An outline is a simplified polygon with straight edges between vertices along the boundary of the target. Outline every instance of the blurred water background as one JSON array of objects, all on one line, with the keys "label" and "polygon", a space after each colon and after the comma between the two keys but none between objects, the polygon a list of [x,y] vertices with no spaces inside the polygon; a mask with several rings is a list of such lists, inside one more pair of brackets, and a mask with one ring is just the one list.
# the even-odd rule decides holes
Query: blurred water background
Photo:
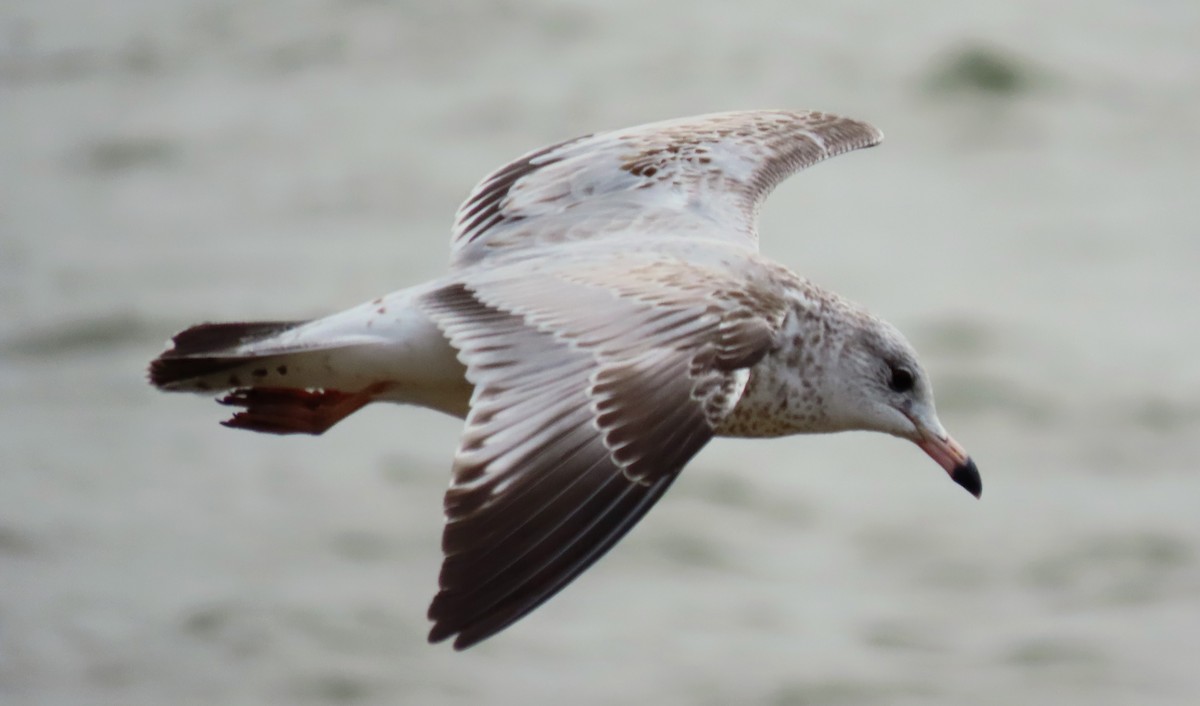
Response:
[{"label": "blurred water background", "polygon": [[[259,0],[6,0],[0,17],[0,704],[995,704],[1188,704],[1200,702],[1200,209],[1200,3],[1104,0],[865,3],[852,2]],[[567,591],[502,635],[464,654],[425,644],[425,608],[436,587],[442,494],[460,422],[419,409],[370,408],[321,438],[276,438],[220,428],[221,409],[205,399],[160,395],[144,384],[144,366],[173,332],[196,321],[295,318],[328,313],[443,271],[451,213],[478,176],[524,151],[585,132],[695,113],[751,107],[817,108],[871,120],[888,134],[884,146],[819,165],[780,187],[762,215],[763,251],[801,273],[869,306],[910,334],[934,376],[943,422],[979,461],[986,491],[976,503],[911,444],[865,434],[710,444],[640,527]]]}]

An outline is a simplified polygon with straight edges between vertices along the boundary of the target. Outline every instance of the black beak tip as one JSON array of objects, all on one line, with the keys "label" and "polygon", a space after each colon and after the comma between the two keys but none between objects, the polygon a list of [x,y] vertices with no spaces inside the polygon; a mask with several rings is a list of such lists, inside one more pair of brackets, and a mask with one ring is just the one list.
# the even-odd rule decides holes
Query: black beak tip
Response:
[{"label": "black beak tip", "polygon": [[965,489],[978,499],[981,496],[982,488],[982,483],[980,475],[975,463],[972,459],[968,458],[965,463],[958,466],[951,472],[950,476],[953,481]]}]

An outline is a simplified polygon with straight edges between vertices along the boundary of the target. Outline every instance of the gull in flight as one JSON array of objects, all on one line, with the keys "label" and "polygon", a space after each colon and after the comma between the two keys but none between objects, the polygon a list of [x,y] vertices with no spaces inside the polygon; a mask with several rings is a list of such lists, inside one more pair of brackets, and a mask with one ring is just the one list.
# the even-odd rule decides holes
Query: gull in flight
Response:
[{"label": "gull in flight", "polygon": [[937,419],[931,382],[912,347],[895,327],[760,255],[756,216],[772,188],[792,174],[832,156],[879,143],[883,134],[867,123],[823,113],[762,110],[690,117],[579,137],[531,152],[484,177],[457,212],[448,274],[316,320],[198,324],[179,333],[149,368],[150,383],[164,390],[221,394],[220,403],[238,409],[224,425],[261,432],[319,434],[372,401],[421,405],[465,419],[446,497],[440,589],[428,610],[431,642],[454,638],[454,647],[464,649],[501,631],[553,596],[611,548],[662,496],[689,460],[714,436],[762,437],[855,430],[877,431],[913,441],[973,496],[982,492],[977,466]]}]

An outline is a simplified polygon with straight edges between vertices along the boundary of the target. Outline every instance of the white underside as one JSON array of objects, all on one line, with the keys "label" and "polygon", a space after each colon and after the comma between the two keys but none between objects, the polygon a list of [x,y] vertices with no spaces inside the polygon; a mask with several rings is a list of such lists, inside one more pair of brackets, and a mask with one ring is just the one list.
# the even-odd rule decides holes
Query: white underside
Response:
[{"label": "white underside", "polygon": [[445,337],[414,301],[428,290],[428,285],[398,291],[328,317],[318,319],[278,335],[230,350],[229,355],[252,357],[246,365],[189,382],[188,389],[207,391],[237,387],[281,387],[305,389],[330,389],[356,393],[374,385],[383,388],[373,396],[379,400],[419,405],[462,417],[466,414],[472,388],[465,378],[465,369]]}]

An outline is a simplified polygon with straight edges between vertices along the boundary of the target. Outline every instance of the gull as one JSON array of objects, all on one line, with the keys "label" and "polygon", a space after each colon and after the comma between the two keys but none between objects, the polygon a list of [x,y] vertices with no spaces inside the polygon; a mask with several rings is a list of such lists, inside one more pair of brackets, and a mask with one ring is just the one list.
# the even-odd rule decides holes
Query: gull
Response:
[{"label": "gull", "polygon": [[821,112],[758,110],[689,117],[579,137],[531,152],[485,176],[457,212],[448,274],[316,320],[200,324],[182,331],[149,367],[149,381],[162,390],[225,394],[218,401],[238,409],[223,425],[260,432],[320,434],[368,403],[386,401],[427,407],[465,419],[445,498],[440,587],[428,611],[431,643],[452,638],[462,650],[505,629],[553,596],[609,550],[662,496],[691,458],[714,436],[763,437],[856,430],[876,431],[912,441],[976,498],[982,491],[977,466],[937,419],[931,382],[906,338],[894,326],[760,255],[756,223],[762,202],[780,181],[831,156],[878,144],[883,133],[867,123]]}]

